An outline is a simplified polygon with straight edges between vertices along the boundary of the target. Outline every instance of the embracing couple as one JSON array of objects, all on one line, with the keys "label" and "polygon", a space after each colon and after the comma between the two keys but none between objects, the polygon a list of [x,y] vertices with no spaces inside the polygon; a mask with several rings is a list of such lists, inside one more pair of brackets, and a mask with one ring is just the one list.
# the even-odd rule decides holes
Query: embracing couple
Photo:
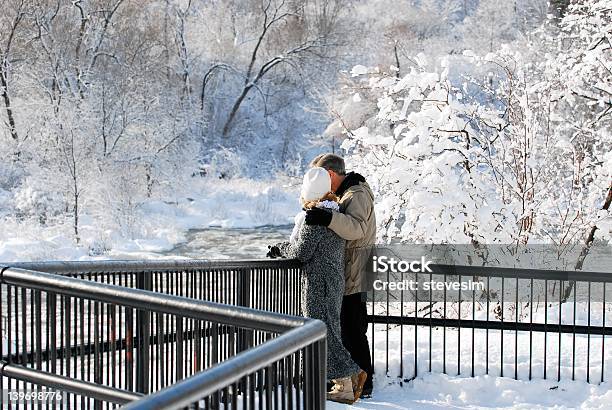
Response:
[{"label": "embracing couple", "polygon": [[376,229],[372,191],[362,176],[354,172],[346,173],[343,158],[333,154],[323,154],[314,159],[304,177],[300,198],[303,209],[295,218],[295,225],[290,240],[270,247],[269,257],[296,258],[303,262],[301,306],[305,316],[323,321],[327,326],[327,358],[328,400],[351,404],[361,397],[372,395],[372,367],[367,334],[367,318],[363,271],[368,252],[363,251],[372,247],[375,241]]}]

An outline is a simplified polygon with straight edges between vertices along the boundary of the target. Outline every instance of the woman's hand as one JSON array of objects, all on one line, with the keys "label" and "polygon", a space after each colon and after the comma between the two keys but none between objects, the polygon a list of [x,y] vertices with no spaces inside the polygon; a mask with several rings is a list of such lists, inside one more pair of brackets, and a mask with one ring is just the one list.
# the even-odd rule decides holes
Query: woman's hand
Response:
[{"label": "woman's hand", "polygon": [[277,258],[282,256],[279,247],[275,245],[270,246],[269,244],[268,247],[269,251],[267,252],[266,257],[273,258],[271,259]]}]

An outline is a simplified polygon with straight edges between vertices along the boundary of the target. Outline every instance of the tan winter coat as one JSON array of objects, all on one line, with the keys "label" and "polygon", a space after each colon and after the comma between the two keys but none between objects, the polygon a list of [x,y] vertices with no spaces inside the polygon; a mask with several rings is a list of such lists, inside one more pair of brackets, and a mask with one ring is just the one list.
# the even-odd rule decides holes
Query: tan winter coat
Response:
[{"label": "tan winter coat", "polygon": [[339,203],[341,213],[334,212],[329,228],[339,236],[347,241],[345,256],[345,295],[366,291],[365,265],[369,258],[369,251],[376,241],[376,225],[374,209],[373,194],[369,186],[365,181],[349,187],[342,196]]}]

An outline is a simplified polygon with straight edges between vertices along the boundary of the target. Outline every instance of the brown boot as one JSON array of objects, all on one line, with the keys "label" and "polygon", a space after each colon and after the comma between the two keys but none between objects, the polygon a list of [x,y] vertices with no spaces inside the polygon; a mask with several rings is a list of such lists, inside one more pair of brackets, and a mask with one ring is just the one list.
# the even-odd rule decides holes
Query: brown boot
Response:
[{"label": "brown boot", "polygon": [[334,384],[331,391],[327,393],[327,400],[328,400],[345,404],[352,404],[356,401],[354,397],[354,392],[352,382],[352,377],[348,377],[344,378],[331,380]]},{"label": "brown boot", "polygon": [[354,394],[354,401],[357,401],[361,396],[363,389],[365,383],[367,379],[367,373],[364,371],[360,369],[358,373],[351,376],[353,390]]}]

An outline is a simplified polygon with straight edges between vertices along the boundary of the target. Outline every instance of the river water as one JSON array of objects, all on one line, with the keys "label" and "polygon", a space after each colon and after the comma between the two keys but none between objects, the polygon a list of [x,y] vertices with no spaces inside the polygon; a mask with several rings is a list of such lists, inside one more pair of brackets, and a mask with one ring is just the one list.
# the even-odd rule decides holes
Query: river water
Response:
[{"label": "river water", "polygon": [[281,226],[263,226],[254,228],[240,229],[212,228],[192,230],[187,233],[187,240],[179,244],[169,251],[163,252],[163,256],[172,256],[199,259],[252,259],[265,258],[269,245],[288,240],[292,230],[293,225],[285,225]]}]

